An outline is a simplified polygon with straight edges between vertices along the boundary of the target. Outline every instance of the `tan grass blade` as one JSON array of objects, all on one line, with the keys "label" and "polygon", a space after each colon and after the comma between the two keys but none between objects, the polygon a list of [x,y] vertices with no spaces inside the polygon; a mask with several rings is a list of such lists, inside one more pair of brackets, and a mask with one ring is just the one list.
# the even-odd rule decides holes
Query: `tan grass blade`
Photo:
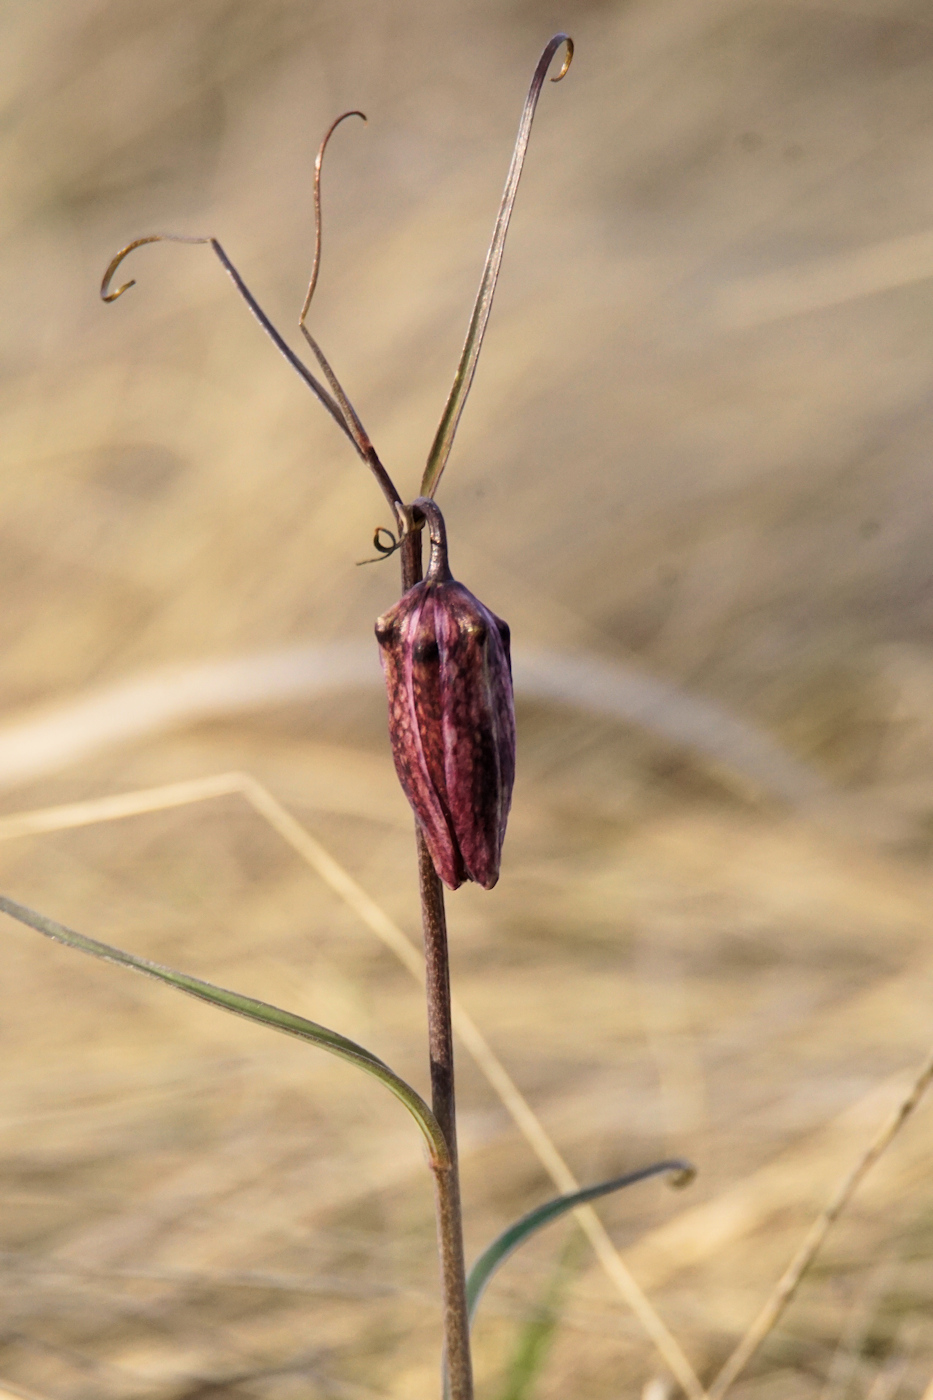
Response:
[{"label": "tan grass blade", "polygon": [[[254,777],[243,772],[231,772],[203,778],[0,818],[0,840],[127,817],[238,792],[358,916],[420,983],[424,976],[423,956],[409,938],[351,876]],[[544,1128],[470,1015],[454,1000],[454,1024],[457,1034],[557,1187],[564,1194],[580,1189],[577,1181]],[[706,1393],[684,1353],[624,1263],[592,1206],[581,1206],[573,1213],[606,1273],[641,1324],[690,1400],[705,1400]]]},{"label": "tan grass blade", "polygon": [[27,835],[75,828],[178,807],[199,801],[226,795],[239,794],[242,790],[243,775],[235,771],[197,779],[164,785],[157,787],[26,812],[0,818],[0,841]]},{"label": "tan grass blade", "polygon": [[840,1182],[828,1203],[814,1222],[765,1305],[710,1387],[709,1400],[721,1400],[774,1326],[791,1300],[818,1252],[831,1226],[848,1203],[861,1181],[880,1157],[917,1106],[933,1078],[933,1051],[917,1074],[908,1092],[873,1137],[854,1165]]}]

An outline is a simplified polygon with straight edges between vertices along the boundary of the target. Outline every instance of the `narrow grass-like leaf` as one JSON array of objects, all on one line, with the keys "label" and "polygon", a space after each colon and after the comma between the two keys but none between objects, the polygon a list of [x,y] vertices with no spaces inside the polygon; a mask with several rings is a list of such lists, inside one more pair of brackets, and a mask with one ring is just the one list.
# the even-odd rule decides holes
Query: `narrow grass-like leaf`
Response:
[{"label": "narrow grass-like leaf", "polygon": [[378,1080],[403,1103],[418,1124],[426,1141],[433,1165],[443,1168],[449,1164],[449,1154],[443,1134],[431,1110],[417,1092],[371,1052],[338,1033],[305,1018],[243,994],[218,987],[206,981],[163,966],[80,934],[49,918],[0,895],[0,911],[54,940],[72,948],[145,974],[189,995],[241,1017],[308,1042],[358,1067]]},{"label": "narrow grass-like leaf", "polygon": [[526,1320],[521,1330],[516,1348],[510,1360],[498,1400],[529,1400],[536,1381],[544,1368],[559,1319],[558,1299],[553,1296],[555,1291],[553,1285],[549,1288],[547,1299],[536,1308],[532,1316]]},{"label": "narrow grass-like leaf", "polygon": [[491,242],[454,381],[429,454],[422,481],[420,495],[433,498],[448,457],[462,412],[471,386],[491,309],[502,260],[507,233],[520,179],[538,99],[553,57],[562,45],[566,45],[566,56],[558,75],[551,81],[559,81],[565,74],[573,57],[573,43],[568,35],[561,33],[554,36],[545,47],[534,74],[526,100]]},{"label": "narrow grass-like leaf", "polygon": [[515,1349],[510,1359],[497,1400],[530,1400],[537,1380],[543,1371],[561,1316],[562,1305],[573,1274],[573,1267],[584,1243],[582,1235],[575,1231],[571,1235],[551,1276],[541,1299],[521,1328]]},{"label": "narrow grass-like leaf", "polygon": [[679,1159],[670,1159],[564,1196],[557,1197],[529,1212],[500,1234],[475,1262],[470,1271],[467,1282],[467,1296],[469,1316],[472,1321],[481,1296],[492,1275],[508,1256],[537,1231],[578,1206],[657,1175],[672,1174],[676,1186],[685,1186],[696,1176],[696,1170],[689,1162]]}]

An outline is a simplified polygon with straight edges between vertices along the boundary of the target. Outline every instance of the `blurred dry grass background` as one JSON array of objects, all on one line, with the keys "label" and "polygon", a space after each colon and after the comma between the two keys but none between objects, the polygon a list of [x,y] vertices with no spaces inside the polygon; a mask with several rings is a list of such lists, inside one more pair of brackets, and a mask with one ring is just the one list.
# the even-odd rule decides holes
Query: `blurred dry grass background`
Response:
[{"label": "blurred dry grass background", "polygon": [[[310,260],[310,165],[321,131],[339,110],[361,106],[371,122],[340,129],[325,176],[325,260],[312,323],[394,475],[412,494],[456,360],[530,70],[548,35],[567,27],[579,48],[567,81],[544,92],[484,357],[442,490],[456,573],[511,623],[520,644],[607,657],[742,716],[827,780],[832,798],[791,808],[730,765],[571,705],[520,704],[520,776],[501,886],[450,900],[459,993],[583,1180],[626,1169],[674,1149],[694,1157],[702,1175],[687,1197],[651,1185],[599,1208],[627,1261],[705,1379],[722,1363],[834,1183],[883,1114],[885,1085],[925,1055],[933,1026],[933,565],[929,462],[933,427],[933,14],[920,0],[526,0],[377,4],[364,0],[30,0],[2,13],[0,502],[1,706],[8,721],[153,668],[302,642],[370,638],[373,618],[396,596],[395,565],[356,569],[385,510],[348,446],[263,339],[205,249],[164,247],[136,254],[134,291],[111,309],[96,300],[100,273],[117,246],[155,228],[216,234],[278,324],[294,325]],[[415,1134],[392,1101],[344,1067],[82,959],[5,926],[0,1155],[0,1382],[50,1400],[434,1396],[438,1331],[430,1190]],[[241,802],[214,803],[0,845],[0,888],[77,928],[294,1008],[360,1039],[424,1085],[419,993],[386,951]],[[417,931],[410,820],[390,767],[379,690],[366,688],[143,738],[2,792],[4,813],[242,767],[259,776],[409,932]],[[755,1400],[920,1397],[933,1376],[931,1110],[922,1108],[858,1197],[792,1308],[733,1394]],[[589,1254],[579,1253],[538,1400],[633,1397],[664,1368]],[[460,1058],[469,1253],[550,1187],[486,1083]],[[481,1393],[492,1396],[521,1318],[533,1312],[565,1247],[559,1228],[507,1266],[476,1334]]]}]

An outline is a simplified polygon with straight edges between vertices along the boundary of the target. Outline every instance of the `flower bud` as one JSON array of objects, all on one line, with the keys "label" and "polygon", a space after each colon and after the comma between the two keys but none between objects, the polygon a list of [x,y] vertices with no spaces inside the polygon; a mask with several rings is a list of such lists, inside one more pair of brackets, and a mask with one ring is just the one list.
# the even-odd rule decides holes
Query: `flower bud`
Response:
[{"label": "flower bud", "polygon": [[390,739],[397,773],[420,826],[438,875],[451,890],[470,878],[488,890],[496,883],[515,773],[515,730],[508,627],[449,574],[443,518],[434,502],[420,497],[416,504],[429,521],[432,547],[428,573],[375,623],[388,695]]}]

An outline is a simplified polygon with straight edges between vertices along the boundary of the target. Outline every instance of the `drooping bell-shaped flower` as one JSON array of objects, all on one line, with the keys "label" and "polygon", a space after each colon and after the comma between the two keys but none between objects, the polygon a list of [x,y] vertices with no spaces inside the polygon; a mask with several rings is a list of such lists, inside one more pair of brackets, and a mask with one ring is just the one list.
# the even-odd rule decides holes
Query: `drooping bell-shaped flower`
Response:
[{"label": "drooping bell-shaped flower", "polygon": [[515,773],[515,729],[508,626],[450,576],[443,518],[434,502],[420,497],[415,503],[429,521],[432,553],[427,574],[375,623],[388,695],[390,737],[397,774],[422,830],[437,873],[451,890],[470,878],[488,890],[496,883]]}]

